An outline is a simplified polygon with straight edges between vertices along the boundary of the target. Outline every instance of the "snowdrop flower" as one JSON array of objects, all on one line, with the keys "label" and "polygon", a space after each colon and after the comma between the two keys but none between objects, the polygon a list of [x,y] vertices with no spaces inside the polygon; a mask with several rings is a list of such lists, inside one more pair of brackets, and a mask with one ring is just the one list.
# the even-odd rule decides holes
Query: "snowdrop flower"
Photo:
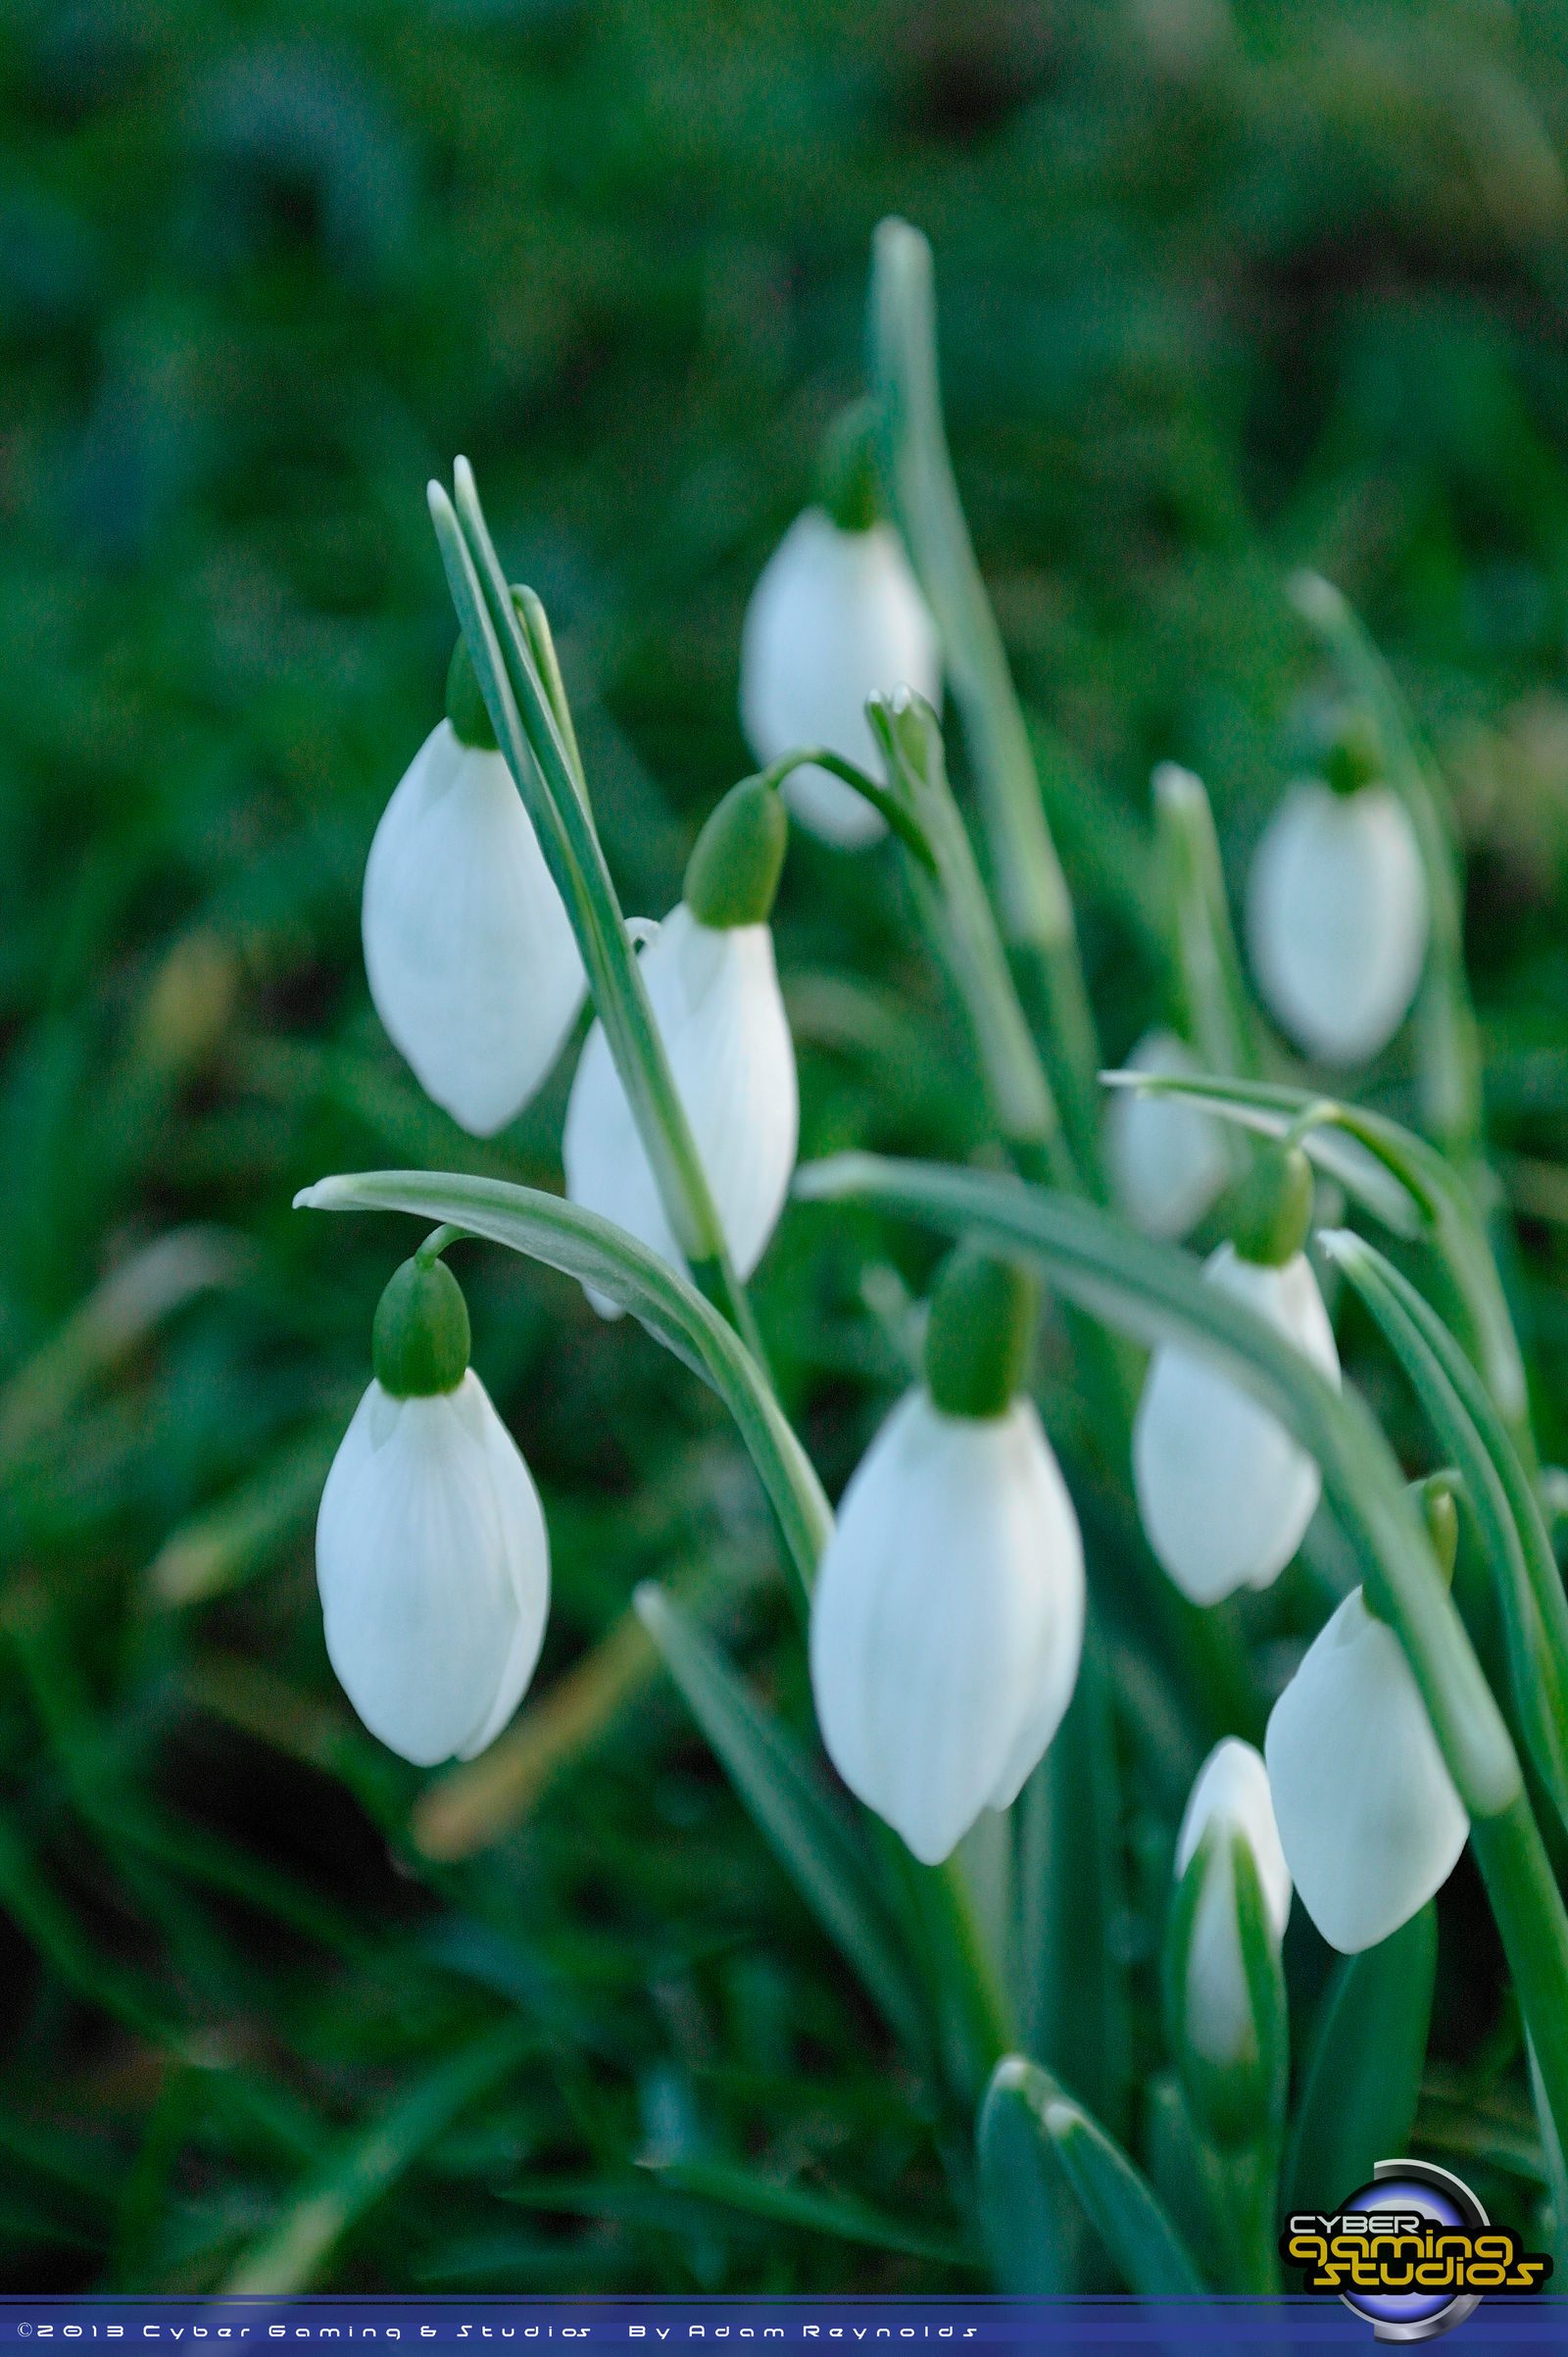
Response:
[{"label": "snowdrop flower", "polygon": [[[1107,1156],[1117,1198],[1131,1222],[1152,1237],[1178,1238],[1194,1227],[1227,1185],[1233,1170],[1221,1125],[1193,1106],[1169,1098],[1124,1089],[1112,1093],[1107,1112]],[[1169,1029],[1155,1028],[1144,1034],[1126,1060],[1127,1069],[1160,1076],[1193,1077],[1202,1069],[1187,1045]]]},{"label": "snowdrop flower", "polygon": [[1348,768],[1344,760],[1335,765],[1336,784],[1304,778],[1291,788],[1258,846],[1249,883],[1248,927],[1251,962],[1264,996],[1279,1021],[1306,1052],[1333,1065],[1357,1065],[1377,1055],[1398,1029],[1414,998],[1425,959],[1429,929],[1429,902],[1421,856],[1405,806],[1386,783],[1352,781],[1367,776],[1366,762]]},{"label": "snowdrop flower", "polygon": [[[797,747],[820,745],[879,775],[879,756],[862,709],[869,694],[907,686],[940,708],[943,668],[937,631],[895,529],[877,518],[864,414],[849,414],[831,459],[826,507],[808,508],[793,524],[756,583],[742,629],[740,717],[754,756],[764,765]],[[783,788],[795,815],[815,834],[842,847],[865,846],[885,832],[885,819],[849,786],[816,764],[791,772]]]},{"label": "snowdrop flower", "polygon": [[[1199,1604],[1213,1604],[1242,1587],[1267,1588],[1294,1555],[1319,1499],[1322,1479],[1316,1463],[1270,1413],[1223,1372],[1180,1345],[1164,1345],[1152,1356],[1134,1425],[1132,1453],[1136,1495],[1146,1535],[1157,1558],[1182,1592]],[[1263,1148],[1246,1194],[1238,1240],[1221,1246],[1204,1264],[1205,1281],[1248,1302],[1291,1341],[1338,1387],[1341,1375],[1333,1333],[1313,1272],[1302,1251],[1310,1219],[1313,1180],[1303,1154]]]},{"label": "snowdrop flower", "polygon": [[1226,2074],[1256,2070],[1266,2038],[1248,1969],[1237,1881],[1237,1845],[1249,1853],[1261,1904],[1262,1924],[1273,1961],[1277,1962],[1292,1900],[1292,1883],[1275,1823],[1265,1763],[1252,1745],[1230,1737],[1211,1751],[1193,1787],[1180,1829],[1174,1862],[1178,1884],[1196,1867],[1194,1886],[1179,1908],[1173,1973],[1180,2047],[1204,2070]]},{"label": "snowdrop flower", "polygon": [[439,1258],[414,1256],[391,1279],[375,1315],[372,1379],[336,1453],[322,1496],[317,1530],[317,1563],[327,1651],[335,1673],[363,1723],[388,1747],[420,1766],[483,1751],[509,1720],[531,1678],[543,1640],[549,1597],[549,1545],[541,1505],[527,1467],[468,1362],[468,1319],[461,1289]]},{"label": "snowdrop flower", "polygon": [[578,1012],[586,981],[571,925],[507,763],[496,745],[465,647],[460,640],[448,680],[448,717],[427,737],[382,814],[370,849],[364,885],[362,941],[370,992],[381,1021],[429,1097],[473,1134],[488,1137],[516,1116],[548,1074]]},{"label": "snowdrop flower", "polygon": [[[744,1282],[760,1259],[784,1205],[795,1161],[800,1117],[795,1055],[775,967],[769,915],[786,847],[787,821],[776,791],[747,779],[726,797],[704,827],[688,867],[684,897],[641,954],[641,972],[737,1274]],[[567,1195],[608,1217],[678,1267],[684,1266],[601,1022],[595,1021],[586,1041],[568,1101],[563,1147]],[[620,1314],[615,1305],[591,1291],[589,1298],[606,1316]]]},{"label": "snowdrop flower", "polygon": [[1355,1953],[1388,1938],[1422,1907],[1451,1873],[1469,1834],[1467,1814],[1448,1774],[1407,1658],[1395,1632],[1370,1612],[1358,1588],[1338,1607],[1309,1649],[1270,1715],[1264,1750],[1284,1853],[1304,1907],[1326,1941],[1343,1952]]},{"label": "snowdrop flower", "polygon": [[1085,1587],[1080,1528],[1033,1401],[1017,1396],[1032,1325],[1033,1291],[1015,1270],[963,1250],[949,1260],[934,1299],[926,1341],[926,1380],[895,1407],[847,1488],[810,1601],[809,1661],[817,1716],[827,1752],[849,1788],[896,1829],[915,1857],[930,1865],[945,1859],[984,1808],[1006,1808],[1050,1743],[1074,1690],[1082,1645]]}]

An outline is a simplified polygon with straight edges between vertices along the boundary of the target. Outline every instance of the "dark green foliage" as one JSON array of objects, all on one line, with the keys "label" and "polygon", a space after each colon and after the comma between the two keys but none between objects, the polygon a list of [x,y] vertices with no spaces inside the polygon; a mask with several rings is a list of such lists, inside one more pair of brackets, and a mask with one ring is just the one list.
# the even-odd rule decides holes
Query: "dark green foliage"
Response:
[{"label": "dark green foliage", "polygon": [[[630,1324],[603,1327],[573,1286],[483,1247],[459,1247],[477,1367],[536,1469],[552,1527],[555,1606],[535,1697],[566,1696],[510,1826],[478,1853],[436,1863],[410,1832],[420,1781],[359,1729],[326,1670],[310,1535],[325,1461],[368,1378],[374,1304],[414,1240],[405,1219],[296,1216],[292,1194],[326,1171],[423,1164],[553,1184],[570,1060],[513,1130],[480,1146],[425,1102],[371,1014],[359,952],[358,890],[375,818],[442,706],[453,624],[422,491],[460,450],[474,461],[505,562],[549,607],[609,858],[628,909],[662,916],[704,816],[750,763],[733,712],[740,620],[751,580],[812,484],[824,426],[858,392],[868,235],[895,205],[934,239],[952,442],[972,529],[1041,752],[1107,1054],[1120,1057],[1165,996],[1146,794],[1159,758],[1203,774],[1233,888],[1330,683],[1280,589],[1291,565],[1328,573],[1369,619],[1445,763],[1472,859],[1467,940],[1485,1034],[1491,1140],[1516,1221],[1509,1262],[1547,1456],[1568,1451],[1568,377],[1562,361],[1568,35],[1552,11],[1140,4],[1102,9],[531,4],[22,1],[0,26],[0,2276],[17,2287],[207,2288],[258,2270],[350,2288],[924,2289],[973,2280],[964,2176],[930,2095],[752,1827],[625,1614],[639,1579],[689,1581],[793,1734],[810,1726],[773,1529],[718,1405]],[[1119,1989],[1084,2093],[1152,2175],[1160,2047],[1155,1961],[1186,1778],[1218,1734],[1250,1733],[1323,1603],[1304,1571],[1197,1622],[1153,1589],[1118,1463],[1105,1462],[1049,1318],[1036,1387],[1089,1532],[1104,1709],[1058,1781],[1108,1797],[1121,1843],[1090,1914]],[[803,1154],[857,1146],[960,1159],[986,1131],[978,1076],[886,855],[846,860],[797,837],[779,895],[778,950],[803,1062]],[[795,1207],[754,1288],[779,1389],[835,1495],[911,1367],[906,1307],[929,1253],[902,1223]],[[1414,2135],[1522,2223],[1544,2182],[1513,2018],[1473,1877],[1442,1896],[1434,2061]],[[1430,1464],[1411,1403],[1353,1313],[1346,1355],[1416,1473]],[[614,1715],[568,1682],[612,1630]],[[1368,1093],[1408,1115],[1413,1068],[1401,1040]],[[1296,2018],[1327,1960],[1300,1930],[1288,1957]]]}]

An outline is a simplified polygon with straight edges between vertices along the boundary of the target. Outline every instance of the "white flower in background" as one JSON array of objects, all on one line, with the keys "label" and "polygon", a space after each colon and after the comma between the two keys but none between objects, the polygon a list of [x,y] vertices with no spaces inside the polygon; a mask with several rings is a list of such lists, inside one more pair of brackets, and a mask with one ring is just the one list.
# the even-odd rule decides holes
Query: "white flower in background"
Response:
[{"label": "white flower in background", "polygon": [[[1149,1544],[1171,1578],[1194,1602],[1211,1605],[1244,1586],[1267,1588],[1296,1552],[1320,1497],[1321,1475],[1314,1459],[1262,1405],[1216,1366],[1180,1345],[1163,1345],[1153,1353],[1135,1420],[1132,1450],[1136,1497]],[[1264,1149],[1257,1158],[1265,1183],[1284,1185],[1290,1197],[1270,1234],[1265,1218],[1250,1258],[1232,1242],[1219,1247],[1204,1265],[1205,1281],[1250,1304],[1291,1341],[1338,1388],[1341,1373],[1332,1329],[1313,1271],[1302,1251],[1313,1198],[1309,1167],[1298,1148],[1282,1158]],[[1274,1165],[1287,1161],[1292,1176],[1285,1182]]]},{"label": "white flower in background", "polygon": [[1330,1945],[1349,1954],[1382,1941],[1417,1912],[1449,1877],[1469,1834],[1467,1814],[1448,1774],[1408,1661],[1395,1632],[1369,1612],[1358,1588],[1335,1610],[1270,1714],[1264,1749],[1280,1836],[1295,1885],[1314,1924]]},{"label": "white flower in background", "polygon": [[1180,1882],[1211,1826],[1218,1835],[1191,1923],[1183,1972],[1183,2031],[1187,2043],[1206,2062],[1222,2069],[1246,2060],[1255,2050],[1256,2034],[1240,1935],[1231,1839],[1239,1837],[1251,1852],[1275,1952],[1283,1938],[1291,1907],[1292,1882],[1276,1826],[1264,1759],[1251,1744],[1228,1737],[1210,1753],[1194,1785],[1180,1828],[1174,1861],[1175,1878]]},{"label": "white flower in background", "polygon": [[[755,756],[763,765],[799,746],[820,745],[879,777],[880,757],[862,709],[869,695],[907,686],[940,710],[943,664],[936,628],[893,526],[873,520],[864,529],[844,529],[822,509],[812,508],[798,517],[760,574],[748,607],[742,637],[740,704],[743,728]],[[792,772],[782,788],[796,816],[821,838],[845,848],[864,845],[882,836],[886,820],[846,783],[814,763]]]},{"label": "white flower in background", "polygon": [[1429,939],[1429,901],[1420,853],[1405,807],[1388,785],[1370,782],[1344,794],[1317,780],[1300,780],[1291,788],[1258,846],[1248,886],[1248,936],[1252,966],[1265,999],[1279,1021],[1306,1052],[1332,1065],[1363,1063],[1379,1053],[1404,1020],[1419,983]]},{"label": "white flower in background", "polygon": [[[799,1106],[795,1056],[767,921],[783,857],[787,824],[776,794],[748,779],[732,791],[708,821],[688,868],[685,896],[639,956],[642,976],[737,1274],[744,1282],[760,1259],[786,1201],[798,1144]],[[570,1200],[601,1213],[680,1268],[684,1265],[602,1025],[597,1019],[588,1034],[568,1102],[562,1147]],[[616,1305],[590,1290],[589,1298],[606,1316],[620,1314]]]},{"label": "white flower in background", "polygon": [[317,1562],[327,1650],[333,1669],[364,1725],[393,1751],[420,1766],[477,1754],[501,1733],[530,1681],[541,1648],[549,1602],[549,1544],[541,1505],[527,1467],[467,1361],[467,1318],[460,1289],[442,1263],[415,1258],[395,1273],[376,1314],[375,1372],[333,1460],[318,1515]]},{"label": "white flower in background", "polygon": [[489,1136],[514,1118],[538,1089],[560,1054],[585,994],[585,978],[572,927],[506,761],[495,746],[461,641],[448,696],[450,713],[423,743],[385,810],[371,844],[363,890],[363,942],[369,990],[382,1023],[429,1097],[474,1135]]},{"label": "white flower in background", "polygon": [[[1195,1226],[1229,1182],[1233,1168],[1221,1125],[1189,1104],[1121,1088],[1111,1093],[1106,1119],[1107,1158],[1118,1202],[1133,1224],[1153,1237],[1178,1238]],[[1202,1070],[1195,1055],[1173,1031],[1157,1027],[1144,1034],[1125,1061],[1127,1069],[1160,1076],[1194,1077]]]},{"label": "white flower in background", "polygon": [[812,1592],[809,1641],[810,1674],[823,1744],[846,1785],[898,1831],[915,1857],[931,1865],[947,1857],[983,1809],[1007,1807],[1048,1746],[1073,1694],[1086,1608],[1082,1546],[1075,1512],[1033,1401],[1014,1396],[1032,1325],[1032,1294],[1015,1272],[974,1254],[956,1254],[938,1288],[927,1338],[927,1380],[895,1407],[849,1484]]}]

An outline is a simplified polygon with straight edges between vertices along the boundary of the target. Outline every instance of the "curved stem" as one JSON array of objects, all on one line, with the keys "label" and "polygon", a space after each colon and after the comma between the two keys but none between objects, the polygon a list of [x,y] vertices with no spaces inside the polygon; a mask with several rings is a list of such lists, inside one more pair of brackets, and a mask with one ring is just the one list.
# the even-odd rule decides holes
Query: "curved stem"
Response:
[{"label": "curved stem", "polygon": [[759,775],[760,784],[776,788],[793,770],[809,765],[819,766],[850,786],[876,810],[923,867],[935,876],[937,861],[916,821],[892,793],[856,764],[825,747],[794,749],[767,765]]}]

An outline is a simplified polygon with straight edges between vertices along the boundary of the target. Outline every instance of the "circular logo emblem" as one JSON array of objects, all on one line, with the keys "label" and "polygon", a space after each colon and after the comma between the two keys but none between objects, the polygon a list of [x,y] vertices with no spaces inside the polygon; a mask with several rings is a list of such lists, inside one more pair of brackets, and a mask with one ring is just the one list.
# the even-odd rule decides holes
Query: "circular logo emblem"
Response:
[{"label": "circular logo emblem", "polygon": [[[1378,2162],[1372,2183],[1348,2195],[1340,2206],[1343,2214],[1399,2211],[1420,2214],[1435,2230],[1449,2229],[1468,2234],[1484,2230],[1491,2224],[1484,2208],[1470,2188],[1449,2172],[1427,2162],[1402,2159]],[[1453,2329],[1480,2307],[1480,2292],[1413,2289],[1408,2291],[1348,2289],[1340,2292],[1345,2305],[1373,2326],[1376,2339],[1388,2342],[1414,2342],[1433,2338]]]}]

